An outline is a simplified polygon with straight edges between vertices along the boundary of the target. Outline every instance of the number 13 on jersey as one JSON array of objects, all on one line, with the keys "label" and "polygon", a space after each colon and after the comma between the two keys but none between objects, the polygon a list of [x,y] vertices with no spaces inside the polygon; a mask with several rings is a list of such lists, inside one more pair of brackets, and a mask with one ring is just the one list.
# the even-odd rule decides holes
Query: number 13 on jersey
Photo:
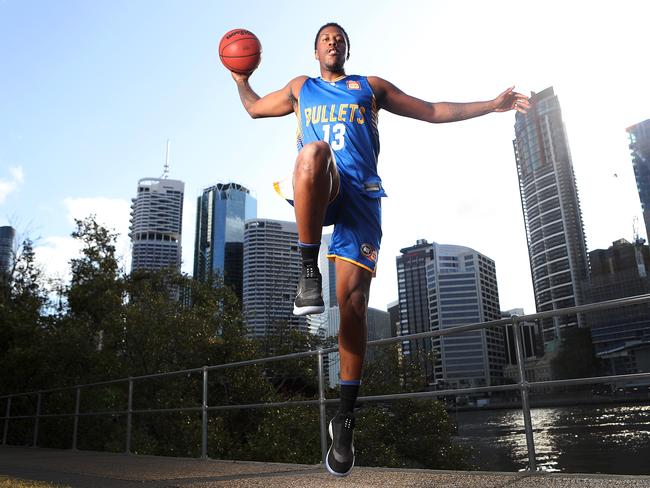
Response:
[{"label": "number 13 on jersey", "polygon": [[323,140],[329,144],[333,150],[339,150],[343,148],[345,144],[345,133],[346,129],[345,125],[341,123],[337,123],[332,126],[329,124],[323,124]]}]

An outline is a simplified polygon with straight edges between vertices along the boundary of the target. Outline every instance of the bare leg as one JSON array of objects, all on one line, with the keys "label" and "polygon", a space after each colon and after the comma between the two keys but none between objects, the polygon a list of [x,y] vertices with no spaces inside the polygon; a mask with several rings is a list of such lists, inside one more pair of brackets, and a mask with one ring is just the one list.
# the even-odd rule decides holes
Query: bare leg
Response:
[{"label": "bare leg", "polygon": [[339,184],[339,177],[331,150],[328,144],[324,140],[304,145],[297,158],[293,176],[294,198],[294,207],[300,242],[313,244],[321,242],[322,227],[328,203],[337,195]]},{"label": "bare leg", "polygon": [[336,281],[337,297],[340,313],[339,342],[340,368],[340,377],[342,381],[359,380],[361,377],[367,342],[367,312],[370,286],[372,275],[369,271],[344,260],[336,259]]}]

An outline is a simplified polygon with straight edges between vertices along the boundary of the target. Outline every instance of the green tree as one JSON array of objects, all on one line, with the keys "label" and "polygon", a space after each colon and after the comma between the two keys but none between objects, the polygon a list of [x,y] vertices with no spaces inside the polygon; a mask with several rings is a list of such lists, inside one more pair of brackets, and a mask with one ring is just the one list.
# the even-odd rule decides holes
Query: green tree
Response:
[{"label": "green tree", "polygon": [[115,235],[98,223],[93,215],[81,220],[76,220],[76,227],[71,236],[81,244],[81,255],[70,260],[71,274],[70,284],[63,290],[64,304],[53,321],[53,327],[48,339],[51,345],[43,363],[59,386],[92,382],[117,376],[120,372],[116,359],[122,348],[122,328],[119,319],[124,297],[123,281],[115,252]]},{"label": "green tree", "polygon": [[[452,438],[456,431],[456,425],[448,415],[442,402],[435,400],[405,400],[366,403],[359,410],[356,436],[357,456],[359,465],[416,468],[441,469],[461,469],[467,467],[466,461],[467,453],[465,449],[453,444]],[[422,367],[423,359],[415,355],[411,357],[405,357],[400,354],[396,344],[379,350],[365,367],[363,382],[363,395],[376,395],[424,390],[426,386],[425,374]]]},{"label": "green tree", "polygon": [[43,336],[48,322],[43,316],[43,310],[47,303],[47,297],[42,284],[42,274],[36,263],[32,240],[26,239],[19,248],[10,273],[3,281],[0,302],[0,370],[7,373],[0,376],[0,391],[12,392],[37,388],[43,383],[44,375],[39,366],[44,348]]}]

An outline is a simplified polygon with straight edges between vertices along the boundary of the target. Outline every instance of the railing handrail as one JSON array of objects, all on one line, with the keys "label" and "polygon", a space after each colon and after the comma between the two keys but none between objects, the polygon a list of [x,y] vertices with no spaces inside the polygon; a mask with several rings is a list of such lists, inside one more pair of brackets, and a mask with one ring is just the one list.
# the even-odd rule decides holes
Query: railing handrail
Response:
[{"label": "railing handrail", "polygon": [[[611,300],[542,312],[509,317],[490,321],[467,324],[440,330],[429,331],[368,341],[367,346],[376,346],[427,338],[456,334],[487,328],[512,324],[514,317],[520,323],[558,316],[590,312],[606,309],[613,309],[645,303],[650,303],[650,293],[637,296]],[[203,372],[203,367],[197,367],[188,369],[142,375],[64,387],[0,395],[0,399],[15,397],[28,396],[59,391],[82,389],[116,383],[176,375],[198,373]],[[281,355],[207,366],[208,371],[253,365],[330,353],[338,351],[338,346]]]},{"label": "railing handrail", "polygon": [[[37,445],[39,419],[51,417],[74,417],[72,449],[76,450],[79,418],[83,416],[102,415],[127,415],[126,453],[130,453],[132,414],[190,411],[202,411],[202,458],[207,458],[207,428],[209,411],[254,408],[283,407],[294,405],[319,405],[320,411],[321,449],[324,458],[326,451],[325,405],[337,403],[339,399],[326,399],[324,392],[323,355],[337,351],[339,347],[319,348],[314,350],[189,369],[136,376],[80,385],[4,395],[0,399],[7,399],[5,415],[0,417],[4,422],[2,444],[6,446],[9,419],[35,419],[33,445]],[[635,296],[536,313],[471,324],[371,341],[366,345],[375,346],[448,335],[508,325],[513,325],[514,342],[520,381],[512,384],[400,393],[358,397],[359,402],[450,396],[461,394],[516,390],[520,391],[529,462],[528,471],[537,470],[529,397],[529,390],[533,388],[604,383],[640,379],[650,379],[650,373],[641,373],[530,382],[526,380],[521,332],[519,328],[521,323],[564,315],[573,315],[607,309],[615,309],[635,305],[650,303],[650,294]],[[308,357],[318,355],[318,370],[319,398],[311,400],[296,400],[290,401],[208,406],[208,371],[260,364],[276,361]],[[152,409],[132,409],[134,381],[174,375],[199,373],[203,374],[202,406]],[[129,381],[128,409],[100,412],[80,412],[80,397],[82,389]],[[40,413],[42,394],[76,389],[75,413],[53,414]],[[10,415],[12,398],[38,395],[35,415]]]}]

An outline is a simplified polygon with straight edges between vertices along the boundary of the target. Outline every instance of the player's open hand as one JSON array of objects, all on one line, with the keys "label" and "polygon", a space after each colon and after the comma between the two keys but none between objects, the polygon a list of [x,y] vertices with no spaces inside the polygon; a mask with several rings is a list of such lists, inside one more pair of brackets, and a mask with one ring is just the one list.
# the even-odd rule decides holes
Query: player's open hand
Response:
[{"label": "player's open hand", "polygon": [[494,112],[503,112],[511,110],[516,110],[521,113],[526,114],[530,106],[529,97],[520,93],[514,91],[514,86],[507,89],[494,99]]}]

